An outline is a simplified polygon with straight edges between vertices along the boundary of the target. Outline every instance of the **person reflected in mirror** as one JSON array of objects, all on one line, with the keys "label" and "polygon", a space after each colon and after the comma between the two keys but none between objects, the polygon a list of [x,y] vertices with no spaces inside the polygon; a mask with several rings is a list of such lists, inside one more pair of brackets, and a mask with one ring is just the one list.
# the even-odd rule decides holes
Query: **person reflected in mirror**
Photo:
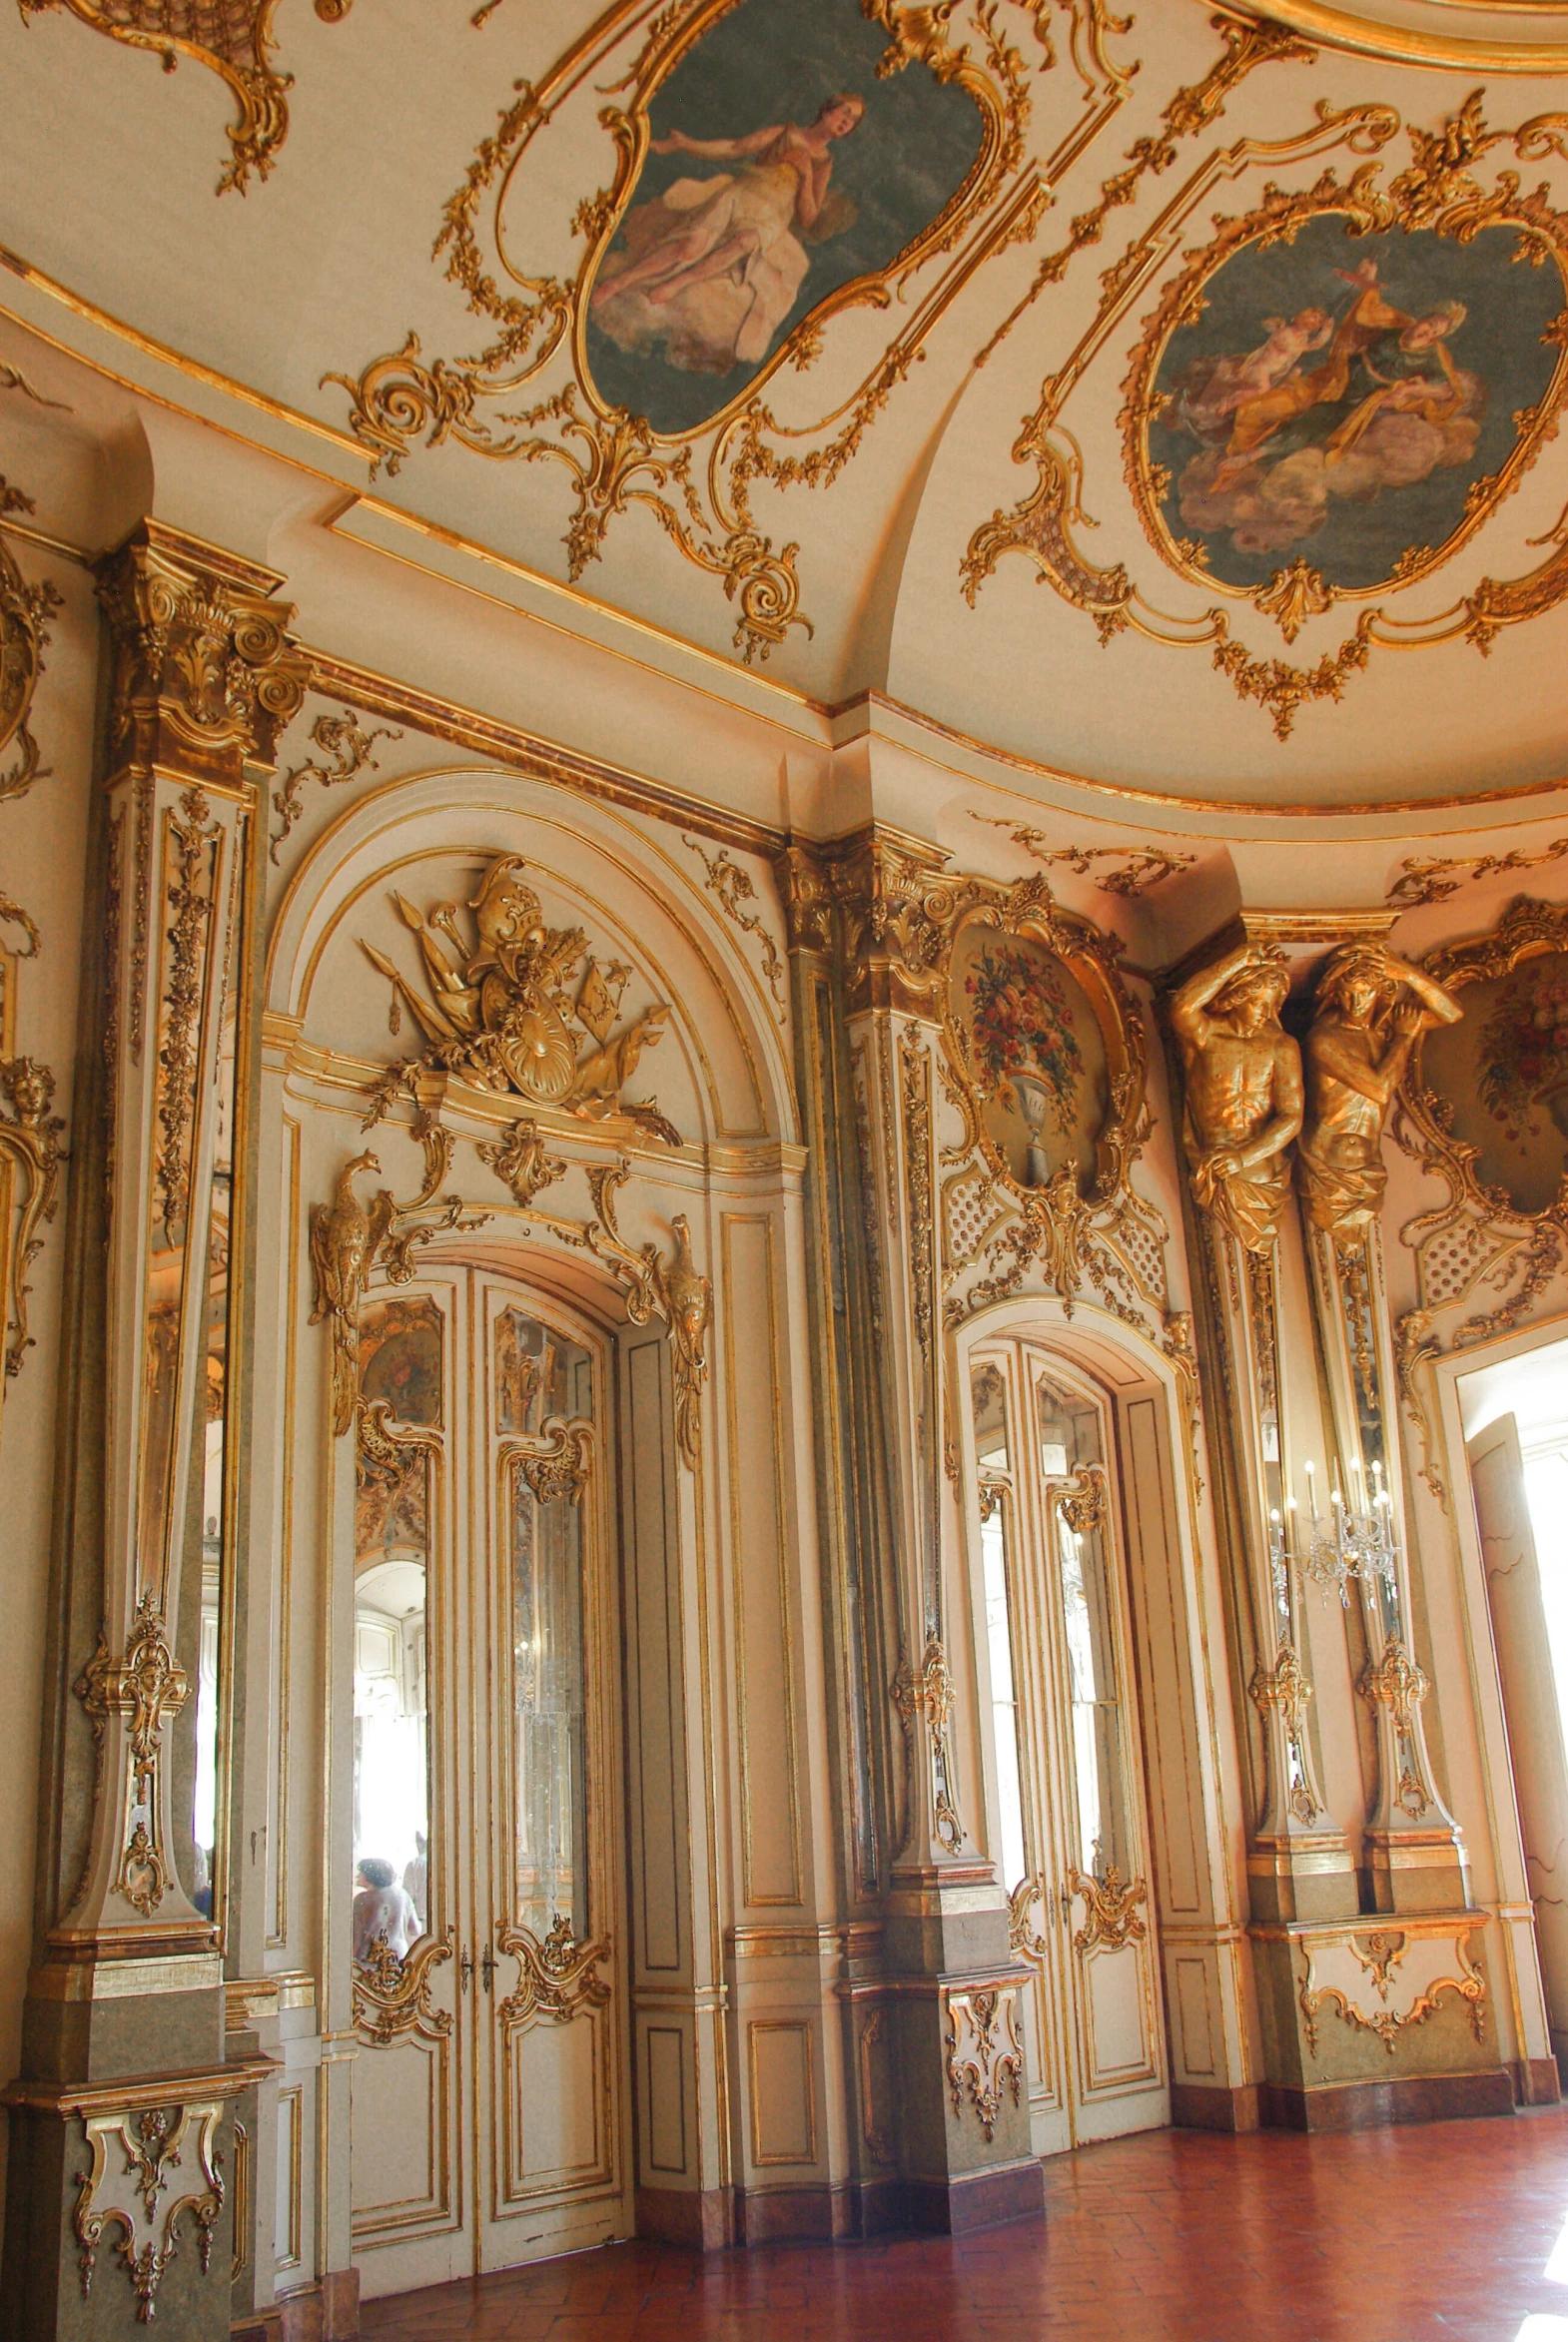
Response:
[{"label": "person reflected in mirror", "polygon": [[368,1959],[378,1939],[400,1961],[420,1933],[419,1917],[406,1890],[397,1884],[393,1865],[384,1859],[368,1857],[361,1860],[357,1873],[357,1889],[353,1905],[353,1956],[358,1963]]}]

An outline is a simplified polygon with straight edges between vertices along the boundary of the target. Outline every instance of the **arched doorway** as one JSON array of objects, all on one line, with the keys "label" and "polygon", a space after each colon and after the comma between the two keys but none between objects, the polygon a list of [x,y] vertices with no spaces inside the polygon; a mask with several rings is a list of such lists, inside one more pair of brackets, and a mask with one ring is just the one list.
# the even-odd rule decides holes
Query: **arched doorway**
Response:
[{"label": "arched doorway", "polygon": [[632,2230],[627,2170],[620,1632],[612,1532],[613,1400],[610,1345],[595,1323],[531,1275],[520,1251],[516,1270],[459,1261],[375,1292],[362,1314],[356,1472],[354,1606],[352,2235],[363,2291],[369,2297],[582,2247]]},{"label": "arched doorway", "polygon": [[975,1342],[967,1356],[973,1449],[972,1556],[990,1698],[992,1856],[1010,1899],[1014,1949],[1030,1969],[1025,2028],[1033,2146],[1041,2154],[1169,2121],[1171,2108],[1126,1530],[1127,1507],[1115,1399],[1094,1374],[1030,1326]]}]

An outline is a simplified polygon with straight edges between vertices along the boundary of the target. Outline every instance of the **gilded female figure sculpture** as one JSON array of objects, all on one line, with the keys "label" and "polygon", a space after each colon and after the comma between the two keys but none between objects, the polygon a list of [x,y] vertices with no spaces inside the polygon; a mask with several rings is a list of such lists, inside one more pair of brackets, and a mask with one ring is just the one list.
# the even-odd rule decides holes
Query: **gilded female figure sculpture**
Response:
[{"label": "gilded female figure sculpture", "polygon": [[1298,1151],[1306,1215],[1314,1226],[1335,1231],[1363,1227],[1377,1215],[1386,1181],[1380,1147],[1388,1106],[1419,1033],[1437,1024],[1457,1022],[1463,1012],[1453,998],[1423,973],[1382,946],[1354,944],[1332,955],[1319,982],[1314,1020],[1306,1046],[1307,1109]]},{"label": "gilded female figure sculpture", "polygon": [[1300,1052],[1279,1024],[1279,1011],[1288,990],[1288,974],[1281,956],[1270,947],[1244,944],[1188,980],[1172,998],[1171,1017],[1186,1075],[1183,1138],[1195,1200],[1249,1252],[1264,1251],[1276,1235],[1291,1187],[1287,1150],[1301,1128],[1303,1106]]}]

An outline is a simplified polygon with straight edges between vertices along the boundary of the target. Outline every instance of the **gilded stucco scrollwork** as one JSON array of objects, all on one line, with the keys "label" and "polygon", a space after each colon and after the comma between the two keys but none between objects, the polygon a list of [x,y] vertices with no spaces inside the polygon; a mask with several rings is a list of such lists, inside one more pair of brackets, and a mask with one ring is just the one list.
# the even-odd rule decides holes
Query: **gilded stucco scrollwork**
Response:
[{"label": "gilded stucco scrollwork", "polygon": [[280,824],[271,841],[270,855],[274,864],[304,809],[303,789],[312,780],[327,789],[355,779],[362,771],[378,769],[378,760],[373,752],[377,740],[398,741],[404,736],[400,730],[384,726],[364,727],[353,709],[346,706],[340,714],[320,713],[311,726],[310,739],[322,755],[303,760],[282,776],[271,800]]},{"label": "gilded stucco scrollwork", "polygon": [[[58,592],[48,581],[29,586],[4,540],[0,536],[0,755],[15,746],[15,758],[8,769],[0,769],[0,802],[21,797],[43,771],[40,748],[28,725],[48,639],[47,620],[63,606]],[[3,509],[33,509],[30,500],[8,487]]]},{"label": "gilded stucco scrollwork", "polygon": [[949,1853],[956,1854],[963,1845],[964,1827],[956,1802],[949,1731],[956,1697],[952,1673],[943,1641],[935,1633],[928,1638],[918,1672],[902,1659],[890,1692],[908,1743],[912,1740],[916,1715],[925,1716],[931,1745],[933,1826],[938,1840]]},{"label": "gilded stucco scrollwork", "polygon": [[138,1817],[129,1827],[116,1864],[115,1889],[145,1920],[159,1908],[172,1881],[169,1860],[162,1842],[156,1786],[166,1726],[181,1712],[189,1693],[189,1678],[173,1654],[156,1595],[149,1590],[138,1603],[136,1621],[122,1658],[111,1655],[106,1632],[101,1630],[94,1653],[71,1687],[90,1721],[101,1759],[109,1716],[118,1715],[126,1724],[127,1814]]},{"label": "gilded stucco scrollwork", "polygon": [[581,2009],[605,2005],[610,1997],[610,1985],[597,1973],[599,1964],[611,1955],[608,1938],[584,1942],[576,1937],[571,1918],[557,1913],[542,1940],[525,1928],[503,1924],[496,1933],[496,1950],[517,1959],[520,1973],[517,1988],[500,2002],[496,2017],[503,2030],[520,2027],[540,2017],[558,2023],[569,2023]]},{"label": "gilded stucco scrollwork", "polygon": [[537,1502],[543,1504],[564,1500],[577,1505],[591,1468],[592,1425],[551,1415],[542,1423],[538,1440],[510,1442],[504,1451]]},{"label": "gilded stucco scrollwork", "polygon": [[531,1209],[536,1195],[565,1176],[569,1167],[563,1159],[551,1156],[535,1121],[521,1117],[510,1126],[504,1140],[478,1143],[476,1151],[482,1161],[486,1162],[507,1186],[520,1209]]},{"label": "gilded stucco scrollwork", "polygon": [[210,2273],[213,2237],[225,2200],[221,2153],[215,2144],[222,2103],[194,2101],[84,2115],[90,2167],[74,2174],[78,2192],[72,2216],[83,2299],[90,2299],[105,2230],[117,2231],[116,2248],[133,2292],[138,2323],[154,2323],[160,2284],[179,2252],[181,2223],[188,2214],[194,2225],[203,2276]]},{"label": "gilded stucco scrollwork", "polygon": [[1147,1901],[1147,1882],[1141,1877],[1124,1881],[1117,1865],[1109,1865],[1104,1881],[1070,1867],[1064,1883],[1064,1897],[1083,1900],[1086,1920],[1073,1936],[1074,1950],[1083,1957],[1098,1950],[1115,1952],[1147,1938],[1147,1924],[1139,1915],[1137,1907]]},{"label": "gilded stucco scrollwork", "polygon": [[1021,2104],[1023,2073],[1023,2047],[1018,2025],[1018,1985],[1001,1983],[945,1992],[946,2022],[945,2032],[946,2072],[955,2116],[961,2114],[967,2097],[987,2142],[992,2139],[1002,2111],[1004,2090],[1010,2090],[1015,2108]]},{"label": "gilded stucco scrollwork", "polygon": [[750,874],[739,866],[722,846],[711,856],[697,840],[683,833],[683,843],[701,859],[706,873],[705,890],[714,897],[725,917],[737,928],[758,938],[764,976],[781,1019],[785,1016],[784,967],[775,944],[756,907],[758,891]]},{"label": "gilded stucco scrollwork", "polygon": [[[272,61],[275,44],[272,27],[279,0],[17,0],[24,20],[62,6],[86,25],[114,39],[153,52],[171,72],[182,55],[196,59],[223,78],[233,94],[238,112],[229,129],[231,160],[218,181],[218,193],[234,189],[244,195],[252,170],[265,181],[288,134],[287,94],[294,76],[278,71]],[[316,15],[332,24],[347,16],[353,0],[316,0]]]},{"label": "gilded stucco scrollwork", "polygon": [[1007,831],[1012,841],[1045,867],[1063,867],[1080,876],[1090,875],[1097,863],[1112,861],[1119,866],[1096,875],[1099,891],[1126,899],[1137,899],[1170,878],[1194,865],[1198,857],[1193,853],[1126,844],[1090,847],[1050,845],[1044,831],[1032,825],[1016,823],[1011,817],[993,817],[974,812],[973,819]]},{"label": "gilded stucco scrollwork", "polygon": [[1292,1644],[1281,1643],[1271,1669],[1258,1665],[1249,1686],[1249,1695],[1261,1714],[1272,1712],[1280,1719],[1290,1758],[1289,1809],[1303,1826],[1309,1826],[1323,1810],[1315,1785],[1306,1730],[1306,1712],[1314,1694]]},{"label": "gilded stucco scrollwork", "polygon": [[[1121,413],[1125,480],[1147,537],[1161,559],[1202,597],[1192,610],[1173,613],[1145,594],[1123,561],[1101,569],[1076,545],[1088,493],[1082,456],[1063,415],[1090,366],[1167,262],[1179,229],[1214,188],[1246,167],[1276,169],[1338,149],[1375,159],[1401,127],[1388,106],[1319,107],[1316,121],[1296,139],[1213,152],[1103,281],[1101,308],[1065,364],[1049,377],[1012,454],[1036,470],[1035,488],[1009,511],[998,510],[973,533],[961,575],[970,602],[1006,553],[1022,552],[1056,591],[1094,621],[1104,645],[1129,628],[1167,647],[1203,649],[1240,698],[1266,710],[1283,741],[1303,704],[1337,700],[1379,647],[1412,648],[1462,637],[1485,652],[1500,629],[1557,606],[1568,593],[1568,546],[1561,524],[1547,535],[1545,559],[1522,575],[1499,579],[1479,572],[1459,598],[1432,614],[1394,615],[1387,600],[1425,581],[1469,544],[1517,486],[1556,427],[1568,380],[1568,319],[1561,309],[1540,339],[1557,349],[1544,392],[1517,413],[1513,447],[1494,471],[1471,480],[1458,520],[1433,543],[1411,543],[1369,583],[1329,579],[1303,555],[1284,563],[1259,585],[1217,575],[1203,533],[1176,534],[1165,509],[1172,473],[1151,448],[1151,434],[1176,395],[1163,373],[1172,339],[1201,316],[1210,283],[1241,254],[1292,243],[1315,222],[1342,223],[1352,241],[1344,260],[1374,327],[1413,330],[1413,321],[1382,296],[1373,263],[1356,264],[1352,240],[1398,230],[1446,239],[1461,250],[1485,229],[1508,229],[1523,260],[1568,280],[1568,215],[1553,208],[1544,182],[1526,193],[1518,170],[1492,166],[1489,184],[1477,174],[1499,147],[1523,163],[1565,159],[1568,116],[1545,113],[1506,131],[1487,128],[1478,91],[1434,133],[1408,125],[1411,160],[1384,185],[1380,161],[1365,159],[1342,182],[1331,168],[1296,190],[1270,178],[1251,211],[1216,219],[1213,236],[1168,277],[1132,351]],[[1248,602],[1292,643],[1304,624],[1343,600],[1369,602],[1348,635],[1309,666],[1251,652],[1237,636],[1225,599]],[[1231,432],[1247,444],[1214,479],[1237,479],[1259,433],[1278,424],[1259,415]],[[1278,400],[1318,395],[1303,359]],[[1451,359],[1433,410],[1461,395]],[[1414,409],[1420,398],[1385,389],[1375,397]],[[1347,450],[1368,424],[1361,414],[1345,424]],[[1340,394],[1325,373],[1320,395]],[[1325,314],[1314,348],[1330,339]]]},{"label": "gilded stucco scrollwork", "polygon": [[0,1336],[4,1342],[4,1374],[0,1378],[0,1410],[9,1378],[18,1374],[33,1339],[29,1327],[27,1272],[42,1248],[41,1228],[56,1216],[63,1119],[50,1113],[56,1083],[52,1071],[32,1058],[21,1056],[0,1063],[0,1085],[11,1103],[11,1116],[0,1116]]},{"label": "gilded stucco scrollwork", "polygon": [[[797,569],[798,542],[778,542],[758,521],[756,487],[827,489],[843,473],[920,356],[935,325],[980,262],[1033,234],[1047,207],[1058,155],[1043,168],[1025,152],[1034,78],[1057,62],[1035,0],[947,0],[938,8],[862,0],[864,14],[887,34],[875,78],[921,75],[966,96],[975,110],[979,146],[958,184],[889,262],[836,284],[788,329],[746,356],[742,387],[695,423],[666,416],[664,429],[599,389],[590,355],[590,322],[642,282],[649,227],[640,221],[619,244],[650,153],[695,152],[745,162],[734,142],[654,138],[649,108],[726,10],[726,0],[696,0],[658,12],[628,59],[637,10],[626,0],[533,83],[520,82],[446,205],[434,253],[488,340],[470,357],[427,355],[416,332],[355,373],[324,377],[349,394],[351,427],[376,461],[394,471],[416,445],[452,441],[490,460],[540,462],[563,469],[574,500],[564,539],[571,579],[600,555],[608,529],[634,511],[650,517],[686,560],[716,581],[737,611],[734,642],[747,660],[763,659],[797,627],[810,631]],[[505,227],[508,200],[531,147],[575,96],[592,91],[607,145],[606,183],[580,201],[570,221],[581,255],[570,275],[527,272]],[[1091,115],[1073,124],[1059,151],[1062,169],[1124,101],[1127,77],[1105,55],[1114,20],[1092,3],[1074,11],[1073,49]],[[902,321],[849,393],[840,381],[801,412],[797,384],[843,346],[834,321],[869,303]],[[814,203],[803,216],[807,236],[834,233]],[[793,379],[781,414],[770,392],[784,369]],[[1035,52],[1029,59],[1010,36],[1016,22]],[[828,100],[860,117],[866,100]],[[815,130],[799,135],[820,162]],[[637,346],[629,324],[620,346]]]},{"label": "gilded stucco scrollwork", "polygon": [[343,1437],[353,1427],[359,1387],[359,1314],[375,1255],[390,1231],[396,1206],[389,1190],[382,1188],[369,1207],[358,1196],[354,1182],[365,1172],[381,1172],[380,1159],[368,1150],[350,1159],[339,1175],[332,1203],[314,1206],[310,1222],[310,1249],[315,1285],[311,1324],[329,1321],[332,1341],[331,1391],[333,1435]]},{"label": "gilded stucco scrollwork", "polygon": [[1477,883],[1494,876],[1539,868],[1557,863],[1568,853],[1568,837],[1562,837],[1535,853],[1519,847],[1502,854],[1463,858],[1406,858],[1385,894],[1385,901],[1404,912],[1452,898],[1464,883]]},{"label": "gilded stucco scrollwork", "polygon": [[1427,2021],[1449,1993],[1465,2008],[1477,2043],[1484,2037],[1486,1981],[1470,1952],[1470,1925],[1402,1920],[1398,1926],[1314,1932],[1301,1943],[1302,1972],[1297,1992],[1309,2054],[1318,2055],[1318,2020],[1324,2004],[1332,2002],[1345,2023],[1372,2032],[1393,2058],[1404,2030]]}]

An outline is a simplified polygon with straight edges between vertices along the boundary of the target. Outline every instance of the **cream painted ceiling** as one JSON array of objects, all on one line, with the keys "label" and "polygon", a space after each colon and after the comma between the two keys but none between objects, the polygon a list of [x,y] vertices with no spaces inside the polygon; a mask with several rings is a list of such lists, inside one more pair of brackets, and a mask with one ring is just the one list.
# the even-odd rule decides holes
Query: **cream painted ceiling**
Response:
[{"label": "cream painted ceiling", "polygon": [[[0,240],[12,264],[87,309],[313,425],[314,459],[380,505],[586,594],[830,704],[875,689],[974,740],[1094,780],[1179,797],[1348,805],[1521,788],[1568,774],[1567,440],[1555,428],[1568,358],[1551,325],[1568,303],[1568,8],[1408,0],[1279,0],[1284,27],[1178,0],[958,0],[931,9],[860,0],[791,0],[800,39],[782,90],[763,18],[784,0],[637,0],[607,9],[550,1],[410,0],[210,0],[161,12],[229,30],[270,12],[278,86],[243,188],[233,187],[238,84],[187,52],[175,73],[84,19],[137,13],[121,0],[0,8]],[[685,365],[648,358],[646,293],[585,311],[620,218],[670,181],[641,147],[689,108],[707,138],[801,116],[834,79],[869,102],[833,164],[861,216],[823,215],[821,242],[766,247],[777,280],[746,279],[765,344],[724,377],[691,366],[691,336],[734,334],[720,274],[692,304]],[[1332,362],[1368,251],[1401,320],[1464,295],[1448,366],[1427,354],[1339,390],[1334,446],[1305,405],[1238,450],[1239,407]],[[1367,311],[1366,364],[1409,339]],[[839,302],[823,298],[850,253],[863,273]],[[732,160],[683,166],[742,188]],[[664,437],[629,410],[642,385]],[[1258,243],[1268,206],[1286,235]]]}]

